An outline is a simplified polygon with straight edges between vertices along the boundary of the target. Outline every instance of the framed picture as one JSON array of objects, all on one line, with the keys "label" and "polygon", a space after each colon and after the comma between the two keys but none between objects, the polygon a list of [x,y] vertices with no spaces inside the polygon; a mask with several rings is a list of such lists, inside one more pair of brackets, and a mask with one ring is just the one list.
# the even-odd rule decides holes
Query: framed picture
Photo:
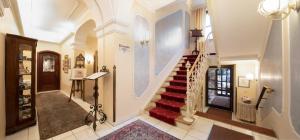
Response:
[{"label": "framed picture", "polygon": [[71,67],[71,63],[70,59],[68,55],[66,55],[64,56],[63,65],[63,69],[64,73],[68,73],[68,72]]},{"label": "framed picture", "polygon": [[238,76],[238,85],[239,87],[250,88],[250,80],[245,77],[246,76]]},{"label": "framed picture", "polygon": [[71,78],[69,79],[74,80],[81,80],[85,78],[87,74],[87,70],[83,68],[74,68],[73,70],[72,68],[71,74]]}]

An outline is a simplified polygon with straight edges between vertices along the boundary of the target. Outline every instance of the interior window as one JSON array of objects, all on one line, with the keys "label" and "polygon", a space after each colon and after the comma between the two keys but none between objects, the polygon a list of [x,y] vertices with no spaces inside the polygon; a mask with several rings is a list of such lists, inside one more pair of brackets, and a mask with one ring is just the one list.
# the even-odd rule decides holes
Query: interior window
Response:
[{"label": "interior window", "polygon": [[[212,31],[210,16],[208,12],[209,11],[206,11],[205,24],[205,37],[206,39],[210,32],[211,34]],[[210,35],[208,39],[213,39],[213,37],[214,36]]]}]

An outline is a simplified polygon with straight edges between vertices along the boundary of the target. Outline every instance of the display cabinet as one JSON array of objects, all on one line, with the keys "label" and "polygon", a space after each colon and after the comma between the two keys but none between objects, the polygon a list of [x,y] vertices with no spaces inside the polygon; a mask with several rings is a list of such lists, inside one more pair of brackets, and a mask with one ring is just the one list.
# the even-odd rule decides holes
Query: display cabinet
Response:
[{"label": "display cabinet", "polygon": [[36,50],[37,40],[20,36],[8,34],[7,33],[5,41],[5,83],[6,91],[5,95],[6,111],[6,134],[10,134],[22,129],[36,124],[35,96],[35,82]]}]

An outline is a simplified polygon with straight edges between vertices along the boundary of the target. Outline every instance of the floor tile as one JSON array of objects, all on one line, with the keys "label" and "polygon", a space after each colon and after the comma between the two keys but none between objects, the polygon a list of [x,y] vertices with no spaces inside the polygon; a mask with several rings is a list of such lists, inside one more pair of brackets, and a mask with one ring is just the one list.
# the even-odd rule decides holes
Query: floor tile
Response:
[{"label": "floor tile", "polygon": [[183,140],[200,140],[196,138],[195,137],[189,136],[188,136],[189,135],[185,136]]},{"label": "floor tile", "polygon": [[109,126],[105,124],[101,124],[103,125],[98,125],[96,131],[97,132],[95,132],[98,137],[102,137],[112,132],[113,131],[112,127]]},{"label": "floor tile", "polygon": [[64,140],[65,138],[73,135],[72,131],[68,131],[68,132],[61,134],[52,138],[54,140]]},{"label": "floor tile", "polygon": [[208,133],[204,133],[198,130],[192,130],[188,132],[187,135],[190,136],[197,138],[207,139],[209,134]]},{"label": "floor tile", "polygon": [[38,126],[36,125],[31,127],[27,130],[29,131],[28,134],[28,139],[31,140],[39,140],[40,139]]},{"label": "floor tile", "polygon": [[160,123],[160,121],[152,117],[150,117],[145,121],[151,124],[152,125],[158,125],[156,124]]},{"label": "floor tile", "polygon": [[173,128],[168,131],[168,133],[180,139],[182,139],[186,136],[187,132],[188,131],[183,129],[176,127]]},{"label": "floor tile", "polygon": [[192,129],[194,129],[204,133],[209,134],[212,128],[213,124],[213,123],[208,122],[204,123],[202,122],[200,123],[199,122],[195,123],[192,127]]},{"label": "floor tile", "polygon": [[[75,136],[73,135],[69,135],[71,136],[67,136],[61,139],[62,140],[77,140]],[[54,140],[56,139],[51,139]]]},{"label": "floor tile", "polygon": [[252,137],[253,133],[253,132],[249,130],[238,127],[234,126],[232,126],[232,130],[242,133],[247,135],[251,135]]},{"label": "floor tile", "polygon": [[72,130],[73,133],[77,133],[89,128],[89,126],[85,125],[84,125],[80,127]]},{"label": "floor tile", "polygon": [[75,136],[77,140],[91,140],[96,139],[94,140],[98,139],[98,137],[94,131],[92,129],[88,128],[89,129],[85,129],[79,132],[75,133],[72,131]]},{"label": "floor tile", "polygon": [[214,121],[214,125],[219,125],[217,126],[223,127],[228,129],[232,129],[232,126],[228,124],[222,122],[216,121]]},{"label": "floor tile", "polygon": [[159,122],[161,123],[158,123],[155,127],[165,132],[167,132],[171,129],[175,127],[176,126],[173,126],[164,122]]},{"label": "floor tile", "polygon": [[255,137],[255,140],[276,140],[278,139],[268,136],[255,132],[253,132],[253,136]]},{"label": "floor tile", "polygon": [[28,135],[29,129],[28,128],[23,130],[22,130],[6,137],[5,140],[28,140]]}]

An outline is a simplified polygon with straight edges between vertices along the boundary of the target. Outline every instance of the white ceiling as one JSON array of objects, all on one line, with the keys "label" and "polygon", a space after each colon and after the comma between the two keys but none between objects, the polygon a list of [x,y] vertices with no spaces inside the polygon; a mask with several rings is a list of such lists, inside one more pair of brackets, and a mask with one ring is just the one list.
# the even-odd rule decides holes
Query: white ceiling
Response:
[{"label": "white ceiling", "polygon": [[270,25],[270,21],[264,17],[258,14],[257,9],[260,0],[211,0],[209,4],[208,3],[209,12],[211,15],[213,27],[213,32],[215,37],[215,41],[218,53],[221,58],[232,58],[237,59],[244,58],[242,59],[253,57],[251,58],[259,57],[265,45],[266,40],[268,35]]},{"label": "white ceiling", "polygon": [[25,36],[36,38],[40,40],[51,42],[60,43],[73,32],[74,28],[78,21],[83,15],[88,8],[79,0],[18,0],[18,4],[21,18],[24,30]]},{"label": "white ceiling", "polygon": [[195,9],[201,7],[206,7],[206,0],[192,0],[192,9]]},{"label": "white ceiling", "polygon": [[171,3],[177,1],[175,0],[138,0],[137,2],[143,6],[144,7],[152,11],[155,11]]}]

